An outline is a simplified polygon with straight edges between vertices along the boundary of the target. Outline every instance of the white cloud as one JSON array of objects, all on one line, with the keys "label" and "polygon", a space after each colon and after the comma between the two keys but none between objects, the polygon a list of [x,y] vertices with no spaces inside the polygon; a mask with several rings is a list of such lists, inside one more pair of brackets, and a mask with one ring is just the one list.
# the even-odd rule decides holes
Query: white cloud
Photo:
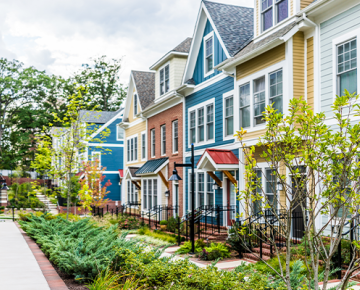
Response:
[{"label": "white cloud", "polygon": [[[40,69],[44,69],[48,72],[64,76],[68,76],[79,69],[83,63],[87,63],[91,57],[106,55],[111,58],[119,58],[124,57],[122,81],[126,83],[131,69],[145,70],[169,50],[173,48],[188,36],[192,36],[201,0],[102,0],[34,0],[30,1],[18,0],[0,2],[0,57],[17,58],[28,66],[32,65]],[[218,0],[217,2],[253,7],[253,0]]]}]

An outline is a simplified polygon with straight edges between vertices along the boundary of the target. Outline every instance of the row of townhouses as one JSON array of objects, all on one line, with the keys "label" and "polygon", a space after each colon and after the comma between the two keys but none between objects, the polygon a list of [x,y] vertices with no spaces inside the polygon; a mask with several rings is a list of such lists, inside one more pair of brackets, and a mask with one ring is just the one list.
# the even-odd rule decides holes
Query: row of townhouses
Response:
[{"label": "row of townhouses", "polygon": [[[225,211],[221,219],[222,226],[228,226],[242,210],[236,197],[235,188],[242,190],[245,186],[242,150],[233,133],[242,128],[248,130],[245,139],[247,146],[256,145],[258,138],[264,134],[265,126],[262,116],[265,106],[273,103],[276,109],[286,115],[290,99],[303,96],[315,112],[325,111],[329,125],[333,122],[331,107],[336,95],[347,89],[351,92],[357,91],[357,84],[360,80],[357,71],[358,48],[357,39],[360,35],[360,0],[254,0],[254,9],[205,1],[201,2],[192,38],[186,39],[158,60],[146,71],[131,71],[125,108],[104,118],[103,127],[112,126],[111,143],[104,146],[116,148],[118,153],[100,157],[102,165],[108,168],[105,174],[111,177],[110,198],[123,204],[132,203],[139,212],[146,212],[158,205],[176,206],[180,217],[187,213],[191,207],[190,173],[189,168],[178,169],[181,181],[168,181],[174,169],[174,163],[190,163],[191,143],[195,148],[195,207],[206,205],[217,205],[234,208],[236,211]],[[257,148],[256,155],[263,187],[269,198],[280,205],[286,206],[285,194],[266,184],[269,179],[263,177],[270,173],[267,163],[260,157],[261,149]],[[320,215],[317,221],[319,227],[328,218]],[[99,152],[95,150],[90,154],[98,156]]]}]

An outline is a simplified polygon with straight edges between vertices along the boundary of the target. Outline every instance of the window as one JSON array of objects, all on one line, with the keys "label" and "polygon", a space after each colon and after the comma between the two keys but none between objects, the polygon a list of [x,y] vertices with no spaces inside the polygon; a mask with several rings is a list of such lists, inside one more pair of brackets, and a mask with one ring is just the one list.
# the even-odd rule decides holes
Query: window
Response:
[{"label": "window", "polygon": [[127,160],[128,162],[137,161],[138,157],[138,137],[136,136],[132,137],[127,139]]},{"label": "window", "polygon": [[265,76],[254,81],[254,125],[258,125],[264,123],[265,121],[262,114],[265,110]]},{"label": "window", "polygon": [[141,141],[141,157],[142,159],[146,159],[146,133],[142,133],[141,136],[142,140]]},{"label": "window", "polygon": [[151,132],[151,157],[155,157],[155,129],[153,129],[149,132]]},{"label": "window", "polygon": [[161,155],[166,155],[166,125],[162,125],[161,128]]},{"label": "window", "polygon": [[268,169],[265,170],[266,174],[266,178],[265,183],[266,184],[265,189],[265,193],[267,197],[267,200],[271,206],[275,209],[277,208],[276,188],[276,176],[274,176],[273,171],[273,170],[268,168]]},{"label": "window", "polygon": [[[255,182],[256,186],[256,193],[260,195],[262,195],[262,171],[258,169],[256,171],[256,178]],[[261,199],[253,201],[253,214],[257,214],[262,211],[262,200]]]},{"label": "window", "polygon": [[139,202],[138,201],[138,192],[136,187],[129,179],[127,182],[127,188],[128,202],[135,203]]},{"label": "window", "polygon": [[250,121],[251,123],[250,110],[250,83],[247,83],[247,84],[240,86],[239,92],[240,100],[240,117],[239,115],[240,123],[240,128],[246,128],[251,126]]},{"label": "window", "polygon": [[195,143],[196,143],[196,124],[195,115],[195,111],[191,111],[193,112],[190,112],[190,144]]},{"label": "window", "polygon": [[207,186],[206,191],[207,195],[206,204],[209,205],[214,205],[214,192],[213,187],[214,181],[211,177],[211,176],[207,174],[207,183],[206,181]]},{"label": "window", "polygon": [[204,140],[204,108],[200,108],[199,110],[198,108],[198,142],[203,142]]},{"label": "window", "polygon": [[[196,180],[197,181],[195,185],[195,208],[202,206],[214,205],[214,192],[213,188],[214,180],[208,174],[201,172],[199,172],[195,174]],[[192,195],[191,188],[191,173],[189,173],[189,186],[188,190],[189,194],[189,198],[188,205],[189,203],[189,208],[191,208],[191,193]]]},{"label": "window", "polygon": [[138,113],[138,99],[136,93],[134,96],[134,111],[133,109],[134,113],[134,115],[135,117]]},{"label": "window", "polygon": [[118,126],[117,127],[117,140],[123,140],[124,138],[124,129],[123,129]]},{"label": "window", "polygon": [[226,136],[233,135],[234,133],[234,125],[233,106],[233,96],[232,96],[225,98],[225,134]]},{"label": "window", "polygon": [[198,173],[198,201],[199,206],[203,206],[205,201],[204,198],[204,180],[204,173]]},{"label": "window", "polygon": [[157,179],[144,179],[142,180],[143,184],[143,192],[144,208],[149,210],[156,206],[157,206]]},{"label": "window", "polygon": [[188,131],[189,145],[197,143],[202,143],[209,142],[214,140],[215,121],[214,116],[214,98],[205,102],[194,107],[188,109]]},{"label": "window", "polygon": [[337,46],[337,84],[338,90],[337,95],[343,95],[345,89],[352,93],[357,92],[357,39],[354,39]]},{"label": "window", "polygon": [[172,122],[173,134],[172,133],[173,139],[173,153],[177,153],[178,151],[178,120],[176,120]]},{"label": "window", "polygon": [[213,33],[210,34],[204,38],[205,54],[204,52],[205,62],[205,76],[206,74],[210,74],[212,73],[214,64],[213,65],[214,50],[214,46]]},{"label": "window", "polygon": [[211,104],[206,107],[207,109],[207,126],[207,133],[206,131],[207,136],[207,140],[215,139],[214,138],[214,106],[215,105]]},{"label": "window", "polygon": [[148,203],[150,210],[153,206],[152,199],[152,180],[150,180],[152,179],[148,180]]},{"label": "window", "polygon": [[265,31],[273,26],[278,23],[282,21],[288,17],[288,0],[261,0],[261,4],[262,24],[262,31]]},{"label": "window", "polygon": [[154,206],[157,206],[157,180],[155,179],[153,179],[153,202]]},{"label": "window", "polygon": [[160,95],[162,95],[168,92],[170,88],[169,81],[170,81],[169,76],[169,65],[166,65],[165,67],[160,70]]},{"label": "window", "polygon": [[273,108],[277,110],[277,113],[282,113],[283,111],[283,96],[282,98],[283,90],[283,84],[282,86],[283,79],[282,74],[282,70],[280,70],[271,74],[270,75],[270,87],[269,104],[273,104]]},{"label": "window", "polygon": [[92,152],[92,159],[93,165],[98,165],[99,168],[101,168],[101,152]]},{"label": "window", "polygon": [[147,180],[143,180],[142,184],[143,192],[143,207],[145,210],[148,209],[148,204],[147,189]]}]

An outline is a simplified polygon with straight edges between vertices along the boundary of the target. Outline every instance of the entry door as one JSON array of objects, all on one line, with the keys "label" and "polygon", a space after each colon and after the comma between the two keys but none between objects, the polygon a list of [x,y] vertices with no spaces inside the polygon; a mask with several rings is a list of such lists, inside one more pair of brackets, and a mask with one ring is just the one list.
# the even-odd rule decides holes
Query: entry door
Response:
[{"label": "entry door", "polygon": [[227,225],[230,226],[235,222],[236,215],[235,211],[234,213],[236,206],[236,196],[235,187],[233,183],[228,179],[227,180],[227,208],[228,210],[226,211],[227,221]]},{"label": "entry door", "polygon": [[301,206],[301,202],[305,207],[306,205],[306,201],[304,197],[305,197],[306,193],[306,189],[302,188],[301,190],[297,190],[297,184],[300,184],[301,178],[302,177],[292,177],[292,189],[293,199],[297,198],[296,194],[301,194],[302,198],[301,199],[297,201],[297,203],[294,208],[292,215],[292,234],[294,239],[298,239],[299,240],[303,238],[305,229],[303,212],[302,211]]}]

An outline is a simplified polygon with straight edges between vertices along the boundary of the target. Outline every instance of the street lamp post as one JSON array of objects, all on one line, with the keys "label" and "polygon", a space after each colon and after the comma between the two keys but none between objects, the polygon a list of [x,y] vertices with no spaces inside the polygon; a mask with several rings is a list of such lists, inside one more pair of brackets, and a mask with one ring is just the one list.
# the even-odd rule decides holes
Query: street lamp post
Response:
[{"label": "street lamp post", "polygon": [[178,164],[174,161],[174,167],[173,174],[170,178],[169,181],[178,181],[183,179],[177,174],[177,172],[176,168],[179,167],[186,167],[191,168],[191,179],[192,177],[191,188],[192,195],[191,198],[191,213],[190,234],[190,238],[192,247],[190,253],[193,254],[195,253],[195,226],[194,228],[195,220],[195,169],[194,148],[194,144],[191,144],[191,162],[186,164]]}]

